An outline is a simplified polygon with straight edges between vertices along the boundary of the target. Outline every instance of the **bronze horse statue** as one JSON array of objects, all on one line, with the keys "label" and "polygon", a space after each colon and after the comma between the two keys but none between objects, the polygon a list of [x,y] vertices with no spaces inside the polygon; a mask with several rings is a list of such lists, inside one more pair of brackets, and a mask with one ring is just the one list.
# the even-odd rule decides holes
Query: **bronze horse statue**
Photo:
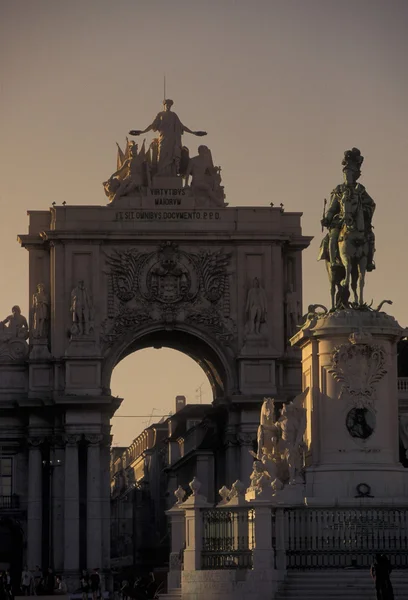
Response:
[{"label": "bronze horse statue", "polygon": [[364,213],[360,195],[351,193],[348,187],[341,198],[341,209],[344,217],[338,240],[338,246],[340,258],[345,271],[345,274],[340,285],[344,288],[348,289],[351,285],[354,295],[354,302],[360,306],[364,305],[364,298],[363,296],[367,266],[369,247],[365,226]]},{"label": "bronze horse statue", "polygon": [[[328,246],[329,234],[327,234],[321,244],[319,256],[318,260],[325,260],[325,264],[330,284],[331,308],[332,311],[341,308],[347,308],[349,305],[350,290],[348,285],[344,285],[346,277],[346,270],[339,257],[338,261],[334,267],[331,266],[328,250]],[[351,287],[354,297],[354,301],[357,305],[358,301],[357,289],[358,283],[358,269],[354,262],[351,266]]]}]

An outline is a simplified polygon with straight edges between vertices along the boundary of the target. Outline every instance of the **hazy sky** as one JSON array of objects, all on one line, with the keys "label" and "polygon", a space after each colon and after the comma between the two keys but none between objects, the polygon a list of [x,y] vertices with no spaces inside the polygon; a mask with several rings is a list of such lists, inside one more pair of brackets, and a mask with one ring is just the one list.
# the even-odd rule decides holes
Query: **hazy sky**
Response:
[{"label": "hazy sky", "polygon": [[[189,128],[209,131],[206,140],[216,163],[221,165],[227,200],[232,205],[266,205],[283,202],[287,210],[304,211],[303,232],[316,238],[304,255],[304,304],[329,301],[324,265],[315,261],[322,233],[319,225],[324,197],[342,180],[341,163],[344,150],[357,145],[365,157],[361,181],[378,204],[374,219],[377,246],[377,271],[367,276],[367,297],[377,303],[386,297],[395,301],[390,310],[404,326],[408,324],[407,305],[408,294],[406,236],[408,216],[408,114],[408,2],[404,0],[164,0],[0,0],[0,153],[2,218],[0,222],[1,319],[16,302],[28,312],[28,254],[16,243],[16,235],[27,231],[27,209],[47,209],[52,203],[107,204],[101,183],[112,174],[116,164],[116,141],[123,144],[128,129],[146,127],[161,108],[164,71],[167,77],[167,96],[175,101],[174,109]],[[119,414],[163,414],[172,408],[175,394],[186,394],[190,402],[196,401],[196,388],[203,382],[203,401],[211,401],[209,385],[203,372],[189,358],[170,350],[148,350],[131,355],[114,370],[112,393],[126,397]],[[146,419],[114,419],[115,443],[127,444],[139,433]],[[197,140],[186,136],[185,143],[195,152]]]}]

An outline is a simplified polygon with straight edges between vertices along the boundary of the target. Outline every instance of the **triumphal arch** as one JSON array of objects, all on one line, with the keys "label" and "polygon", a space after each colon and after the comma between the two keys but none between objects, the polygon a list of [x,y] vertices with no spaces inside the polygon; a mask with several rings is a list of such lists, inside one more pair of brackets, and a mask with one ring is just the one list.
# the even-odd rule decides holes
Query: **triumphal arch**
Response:
[{"label": "triumphal arch", "polygon": [[[286,212],[279,198],[270,197],[271,205],[260,206],[256,198],[248,196],[246,206],[228,206],[220,172],[207,145],[194,146],[194,136],[202,138],[206,132],[189,130],[172,109],[172,101],[165,101],[163,109],[144,131],[132,130],[124,148],[118,148],[116,171],[103,183],[100,206],[86,204],[86,199],[74,205],[58,205],[58,196],[50,209],[29,211],[29,231],[18,239],[29,254],[30,315],[25,319],[17,307],[1,326],[0,359],[2,417],[0,439],[3,455],[13,458],[13,493],[22,500],[16,513],[26,545],[24,559],[30,567],[46,563],[74,578],[80,567],[109,569],[109,493],[110,419],[120,403],[110,386],[112,370],[122,358],[144,347],[171,347],[185,352],[200,364],[212,384],[215,404],[225,405],[228,416],[222,439],[226,478],[247,480],[253,464],[249,450],[255,441],[262,397],[271,395],[285,402],[300,392],[300,351],[288,347],[301,313],[301,253],[311,240],[301,234],[301,212]],[[149,134],[141,144],[137,143],[143,133]],[[190,150],[181,143],[188,138]]]}]

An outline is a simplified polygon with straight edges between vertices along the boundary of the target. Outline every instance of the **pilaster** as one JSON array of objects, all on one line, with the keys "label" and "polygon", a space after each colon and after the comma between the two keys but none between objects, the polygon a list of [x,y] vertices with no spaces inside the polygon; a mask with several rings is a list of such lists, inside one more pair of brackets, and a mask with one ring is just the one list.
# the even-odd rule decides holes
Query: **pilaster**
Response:
[{"label": "pilaster", "polygon": [[41,563],[42,558],[42,464],[41,445],[45,439],[41,437],[28,437],[29,448],[28,471],[28,497],[27,520],[27,562],[29,569],[34,568],[36,564]]},{"label": "pilaster", "polygon": [[65,462],[64,467],[65,473],[64,492],[64,572],[78,572],[79,568],[79,467],[78,446],[81,436],[77,434],[66,433],[65,438]]},{"label": "pilaster", "polygon": [[91,570],[97,567],[100,568],[102,561],[102,514],[101,491],[101,480],[102,476],[101,461],[101,449],[100,445],[103,439],[103,434],[88,434],[84,437],[88,443],[87,454],[87,568]]}]

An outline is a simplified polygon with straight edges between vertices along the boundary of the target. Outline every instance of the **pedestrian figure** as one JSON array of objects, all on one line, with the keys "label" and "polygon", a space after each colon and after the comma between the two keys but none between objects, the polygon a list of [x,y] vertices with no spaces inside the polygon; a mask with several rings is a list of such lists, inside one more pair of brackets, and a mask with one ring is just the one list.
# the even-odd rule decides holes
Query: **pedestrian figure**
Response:
[{"label": "pedestrian figure", "polygon": [[0,600],[7,600],[7,596],[5,584],[5,577],[3,572],[0,572]]},{"label": "pedestrian figure", "polygon": [[90,584],[92,595],[92,600],[98,600],[98,598],[100,590],[100,582],[99,569],[97,568],[95,569],[94,569],[90,577]]},{"label": "pedestrian figure", "polygon": [[34,583],[34,594],[37,595],[41,595],[41,582],[43,577],[40,565],[36,565],[35,570],[33,575]]},{"label": "pedestrian figure", "polygon": [[28,569],[28,566],[26,565],[22,573],[21,580],[21,585],[23,593],[23,595],[28,596],[30,595],[30,592],[33,578],[31,573]]},{"label": "pedestrian figure", "polygon": [[130,583],[126,580],[123,580],[121,584],[120,591],[122,600],[128,600],[129,584]]},{"label": "pedestrian figure", "polygon": [[67,586],[65,580],[62,575],[56,577],[56,588],[55,593],[61,595],[66,595],[67,593]]},{"label": "pedestrian figure", "polygon": [[88,596],[90,587],[89,575],[87,571],[88,570],[82,570],[82,576],[80,582],[82,596],[82,600],[88,600]]},{"label": "pedestrian figure", "polygon": [[393,588],[390,580],[390,576],[392,569],[390,562],[386,555],[377,553],[375,559],[370,569],[370,573],[375,583],[377,598],[377,600],[394,600]]},{"label": "pedestrian figure", "polygon": [[45,592],[48,596],[53,594],[56,587],[55,575],[54,574],[53,569],[49,566],[45,579]]},{"label": "pedestrian figure", "polygon": [[7,596],[9,600],[12,600],[13,596],[11,578],[10,571],[6,570],[3,577],[4,577],[4,585],[6,594],[6,598]]}]

